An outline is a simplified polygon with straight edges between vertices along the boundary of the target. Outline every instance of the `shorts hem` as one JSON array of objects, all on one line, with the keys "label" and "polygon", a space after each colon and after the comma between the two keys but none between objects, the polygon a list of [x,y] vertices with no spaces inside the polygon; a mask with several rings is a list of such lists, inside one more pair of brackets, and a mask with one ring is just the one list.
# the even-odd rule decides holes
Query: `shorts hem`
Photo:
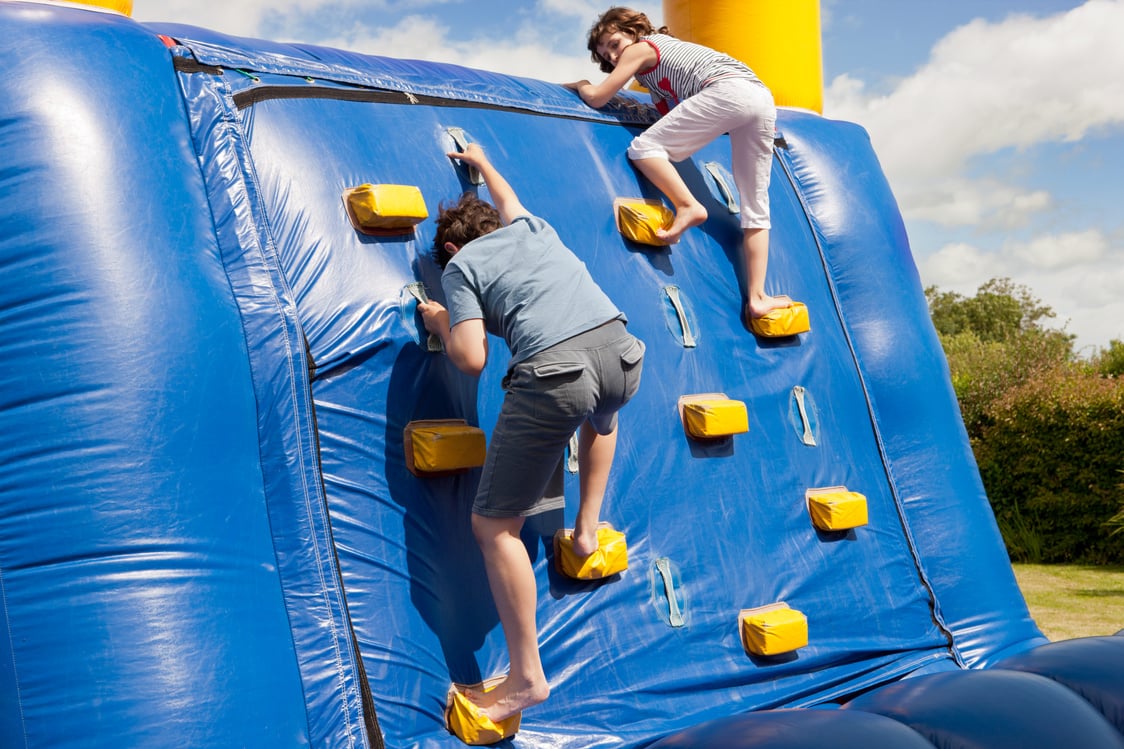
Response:
[{"label": "shorts hem", "polygon": [[548,502],[537,504],[530,508],[523,510],[514,510],[500,509],[472,506],[472,513],[486,517],[495,518],[501,518],[528,517],[560,509],[565,509],[565,497],[557,498]]}]

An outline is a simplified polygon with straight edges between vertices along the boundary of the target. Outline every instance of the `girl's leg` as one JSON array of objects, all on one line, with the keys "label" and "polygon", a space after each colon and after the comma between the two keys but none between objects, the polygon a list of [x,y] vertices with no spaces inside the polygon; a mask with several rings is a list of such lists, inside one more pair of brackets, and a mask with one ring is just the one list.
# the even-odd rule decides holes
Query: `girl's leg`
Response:
[{"label": "girl's leg", "polygon": [[503,720],[526,708],[543,702],[549,695],[549,686],[542,667],[538,646],[536,617],[537,603],[537,586],[529,556],[520,536],[524,517],[498,518],[472,514],[472,525],[474,533],[483,554],[488,580],[506,639],[511,669],[506,679],[494,689],[485,694],[473,693],[469,695],[493,721]]},{"label": "girl's leg", "polygon": [[701,224],[707,219],[707,210],[693,195],[675,168],[668,159],[659,157],[633,159],[636,166],[667,198],[672,203],[675,213],[674,221],[668,229],[660,229],[655,232],[657,236],[671,243],[677,242],[683,233],[688,229]]},{"label": "girl's leg", "polygon": [[760,317],[772,310],[789,304],[791,300],[784,296],[770,296],[765,291],[769,249],[770,208],[768,191],[772,168],[776,113],[771,94],[762,87],[743,87],[744,100],[740,103],[749,116],[745,124],[730,130],[734,178],[740,192],[743,233],[742,249],[747,299],[745,314],[747,319]]},{"label": "girl's leg", "polygon": [[730,126],[727,121],[729,114],[720,91],[712,92],[705,91],[687,98],[634,139],[628,150],[628,156],[642,173],[664,194],[675,210],[675,218],[668,230],[656,232],[657,236],[670,242],[676,242],[686,230],[707,220],[707,210],[692,194],[672,163],[684,160],[725,132]]},{"label": "girl's leg", "polygon": [[616,448],[617,428],[605,435],[598,434],[588,421],[581,425],[579,439],[579,471],[580,493],[579,507],[573,534],[573,550],[577,554],[585,557],[598,549],[597,531],[603,499]]},{"label": "girl's leg", "polygon": [[746,307],[746,318],[759,318],[774,309],[787,306],[792,300],[786,296],[771,296],[765,293],[765,281],[768,261],[769,243],[769,230],[764,228],[745,228],[743,232],[743,259],[747,277],[746,281],[748,301]]}]

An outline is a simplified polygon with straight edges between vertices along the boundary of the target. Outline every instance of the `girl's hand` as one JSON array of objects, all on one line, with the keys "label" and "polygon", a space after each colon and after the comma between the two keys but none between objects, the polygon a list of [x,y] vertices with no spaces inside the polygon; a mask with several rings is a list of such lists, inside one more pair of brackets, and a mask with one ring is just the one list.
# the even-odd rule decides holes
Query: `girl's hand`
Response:
[{"label": "girl's hand", "polygon": [[577,93],[582,100],[588,105],[593,106],[591,99],[591,92],[596,91],[596,87],[588,80],[583,80],[574,82],[562,84],[564,87]]}]

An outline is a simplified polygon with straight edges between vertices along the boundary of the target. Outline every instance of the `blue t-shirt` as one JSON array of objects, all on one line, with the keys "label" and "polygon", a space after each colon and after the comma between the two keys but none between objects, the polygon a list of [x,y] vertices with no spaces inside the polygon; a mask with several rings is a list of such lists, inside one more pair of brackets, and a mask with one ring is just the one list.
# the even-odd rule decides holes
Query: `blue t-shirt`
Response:
[{"label": "blue t-shirt", "polygon": [[451,259],[441,277],[452,326],[469,319],[483,319],[488,332],[503,338],[512,352],[511,364],[515,364],[560,342],[613,320],[626,318],[595,282],[585,266],[562,242],[552,227],[540,218],[528,215],[516,218],[510,224],[466,244]]}]

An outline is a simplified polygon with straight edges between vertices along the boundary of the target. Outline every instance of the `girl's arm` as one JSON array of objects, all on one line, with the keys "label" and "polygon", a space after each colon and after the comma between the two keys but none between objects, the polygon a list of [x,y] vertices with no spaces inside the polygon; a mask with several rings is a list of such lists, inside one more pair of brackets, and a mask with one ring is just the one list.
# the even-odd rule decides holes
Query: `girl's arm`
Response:
[{"label": "girl's arm", "polygon": [[606,105],[639,71],[648,69],[658,63],[658,53],[652,45],[646,42],[635,42],[624,49],[619,58],[616,67],[601,84],[593,84],[586,80],[563,85],[573,90],[591,107],[600,108]]}]

